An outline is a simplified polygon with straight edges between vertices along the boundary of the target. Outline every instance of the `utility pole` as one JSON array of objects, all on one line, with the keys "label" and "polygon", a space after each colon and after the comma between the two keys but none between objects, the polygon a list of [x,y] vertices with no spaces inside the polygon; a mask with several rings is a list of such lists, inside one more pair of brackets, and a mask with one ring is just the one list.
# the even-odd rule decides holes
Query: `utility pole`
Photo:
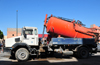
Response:
[{"label": "utility pole", "polygon": [[16,36],[18,36],[18,10],[16,10]]}]

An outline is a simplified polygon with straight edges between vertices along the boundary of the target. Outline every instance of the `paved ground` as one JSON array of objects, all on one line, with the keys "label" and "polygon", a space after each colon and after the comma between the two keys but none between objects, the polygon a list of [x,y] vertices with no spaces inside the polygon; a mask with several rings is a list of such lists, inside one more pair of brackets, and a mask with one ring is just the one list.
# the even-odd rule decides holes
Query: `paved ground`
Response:
[{"label": "paved ground", "polygon": [[93,56],[88,58],[89,59],[78,59],[74,57],[69,57],[57,58],[53,57],[49,58],[44,58],[34,59],[33,61],[33,59],[26,62],[18,62],[17,60],[13,60],[9,59],[10,54],[7,52],[3,53],[0,53],[0,65],[100,65],[100,53],[98,53],[94,55]]}]

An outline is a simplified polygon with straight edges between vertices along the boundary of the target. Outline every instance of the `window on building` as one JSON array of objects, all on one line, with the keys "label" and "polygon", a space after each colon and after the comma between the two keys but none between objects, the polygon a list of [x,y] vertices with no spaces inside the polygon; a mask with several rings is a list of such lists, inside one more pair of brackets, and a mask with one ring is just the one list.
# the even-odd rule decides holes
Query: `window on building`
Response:
[{"label": "window on building", "polygon": [[14,34],[11,35],[14,36]]}]

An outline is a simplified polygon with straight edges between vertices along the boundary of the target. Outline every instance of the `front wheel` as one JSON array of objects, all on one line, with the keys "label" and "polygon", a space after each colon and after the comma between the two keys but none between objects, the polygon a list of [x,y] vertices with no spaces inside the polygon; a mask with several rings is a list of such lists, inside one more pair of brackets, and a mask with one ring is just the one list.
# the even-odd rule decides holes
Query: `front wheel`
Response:
[{"label": "front wheel", "polygon": [[78,57],[84,59],[89,57],[89,52],[87,48],[83,47],[82,47],[78,49],[77,54]]},{"label": "front wheel", "polygon": [[25,48],[20,48],[16,51],[15,56],[18,61],[25,61],[29,59],[29,51]]}]

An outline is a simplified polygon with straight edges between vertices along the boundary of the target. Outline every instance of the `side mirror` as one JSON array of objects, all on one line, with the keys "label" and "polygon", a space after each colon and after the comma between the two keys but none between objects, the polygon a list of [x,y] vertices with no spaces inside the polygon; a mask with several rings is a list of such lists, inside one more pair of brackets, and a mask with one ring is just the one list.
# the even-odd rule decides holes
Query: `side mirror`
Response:
[{"label": "side mirror", "polygon": [[24,38],[27,38],[27,36],[28,35],[24,34]]},{"label": "side mirror", "polygon": [[23,32],[24,38],[27,38],[27,34],[26,36],[25,31],[24,29]]}]

